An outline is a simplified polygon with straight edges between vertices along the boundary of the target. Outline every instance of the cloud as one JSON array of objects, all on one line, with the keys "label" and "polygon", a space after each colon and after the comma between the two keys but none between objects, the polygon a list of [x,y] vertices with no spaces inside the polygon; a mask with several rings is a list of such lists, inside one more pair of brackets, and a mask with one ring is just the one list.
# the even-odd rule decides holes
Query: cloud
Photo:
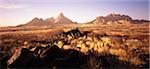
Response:
[{"label": "cloud", "polygon": [[0,8],[7,9],[16,9],[25,8],[26,6],[25,5],[13,4],[0,4]]}]

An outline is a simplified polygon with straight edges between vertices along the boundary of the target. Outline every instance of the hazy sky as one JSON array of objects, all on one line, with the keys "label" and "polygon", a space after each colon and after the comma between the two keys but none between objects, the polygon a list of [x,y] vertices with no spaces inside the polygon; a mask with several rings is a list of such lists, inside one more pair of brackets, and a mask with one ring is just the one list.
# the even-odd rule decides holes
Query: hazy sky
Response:
[{"label": "hazy sky", "polygon": [[33,19],[35,17],[43,18],[43,19],[51,17],[54,17],[58,16],[61,12],[64,13],[65,16],[74,21],[81,22],[86,22],[90,21],[94,19],[98,16],[105,16],[111,13],[118,13],[128,15],[132,17],[134,19],[147,19],[148,21],[149,9],[149,0],[0,0],[0,26],[13,26],[26,23]]}]

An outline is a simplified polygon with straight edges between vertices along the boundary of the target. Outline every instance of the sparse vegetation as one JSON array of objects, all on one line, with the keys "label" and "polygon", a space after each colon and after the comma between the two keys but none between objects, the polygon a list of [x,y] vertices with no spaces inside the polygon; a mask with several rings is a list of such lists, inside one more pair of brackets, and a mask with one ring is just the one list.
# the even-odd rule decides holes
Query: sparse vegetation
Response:
[{"label": "sparse vegetation", "polygon": [[[0,37],[0,56],[1,68],[28,67],[43,68],[47,67],[54,68],[62,68],[66,67],[71,68],[71,67],[76,68],[86,68],[95,69],[116,68],[148,68],[149,60],[149,43],[148,45],[149,40],[148,27],[150,25],[143,25],[139,27],[139,26],[135,24],[125,25],[116,25],[118,26],[110,25],[100,25],[98,26],[94,25],[91,27],[90,23],[86,25],[88,26],[78,26],[78,29],[72,29],[76,27],[70,27],[72,28],[65,27],[62,29],[54,29],[26,31],[5,32],[1,32]],[[19,56],[15,56],[15,54],[19,54],[17,53],[21,53]],[[16,52],[17,49],[19,49],[19,52]]]}]

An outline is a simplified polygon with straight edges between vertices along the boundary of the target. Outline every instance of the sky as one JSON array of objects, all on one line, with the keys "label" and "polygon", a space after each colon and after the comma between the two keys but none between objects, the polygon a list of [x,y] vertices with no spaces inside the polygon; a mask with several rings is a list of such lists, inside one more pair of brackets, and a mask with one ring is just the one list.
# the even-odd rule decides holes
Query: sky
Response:
[{"label": "sky", "polygon": [[55,18],[61,13],[62,13],[67,17],[73,21],[75,22],[83,23],[88,22],[93,20],[98,16],[105,16],[111,13],[117,13],[131,16],[134,19],[144,19],[148,20],[150,19],[148,16],[150,15],[149,12],[150,11],[149,4],[150,3],[149,0],[0,0],[0,26],[15,26],[20,24],[24,24],[36,17],[46,19],[46,18],[55,17]]}]

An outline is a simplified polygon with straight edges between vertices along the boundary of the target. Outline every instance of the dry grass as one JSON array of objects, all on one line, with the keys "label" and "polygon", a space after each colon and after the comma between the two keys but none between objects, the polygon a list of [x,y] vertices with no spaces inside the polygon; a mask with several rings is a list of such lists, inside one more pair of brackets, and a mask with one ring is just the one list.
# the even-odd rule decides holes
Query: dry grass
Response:
[{"label": "dry grass", "polygon": [[[22,46],[26,44],[27,45],[34,46],[32,45],[38,46],[43,45],[45,44],[34,44],[26,43],[24,42],[28,42],[31,40],[43,40],[52,39],[52,36],[55,35],[59,34],[65,31],[65,32],[71,29],[76,28],[78,27],[82,32],[87,31],[91,31],[87,38],[85,40],[85,37],[81,37],[74,39],[72,36],[68,35],[66,37],[56,41],[57,46],[60,48],[65,49],[63,50],[73,49],[77,50],[87,55],[89,54],[89,51],[93,50],[92,52],[95,54],[97,54],[97,56],[102,54],[106,55],[107,54],[117,56],[119,61],[124,61],[134,65],[139,65],[146,64],[147,60],[145,62],[145,58],[141,57],[142,56],[146,54],[149,54],[149,28],[150,24],[128,24],[110,25],[97,25],[85,24],[87,25],[82,24],[81,25],[77,25],[61,26],[56,26],[55,29],[41,29],[37,28],[33,30],[32,28],[25,30],[28,28],[20,28],[12,27],[8,29],[9,28],[0,28],[0,47],[2,47],[2,51],[9,51],[8,47],[9,48],[11,48],[13,46]],[[96,66],[100,66],[102,64],[95,61],[98,59],[94,58],[89,60],[88,64],[92,66],[90,67],[94,67],[98,68],[94,65],[99,64]],[[65,45],[62,40],[63,39],[64,39],[68,40],[68,44]],[[16,30],[17,31],[12,31],[12,30]],[[103,36],[106,35],[108,36]]]}]

